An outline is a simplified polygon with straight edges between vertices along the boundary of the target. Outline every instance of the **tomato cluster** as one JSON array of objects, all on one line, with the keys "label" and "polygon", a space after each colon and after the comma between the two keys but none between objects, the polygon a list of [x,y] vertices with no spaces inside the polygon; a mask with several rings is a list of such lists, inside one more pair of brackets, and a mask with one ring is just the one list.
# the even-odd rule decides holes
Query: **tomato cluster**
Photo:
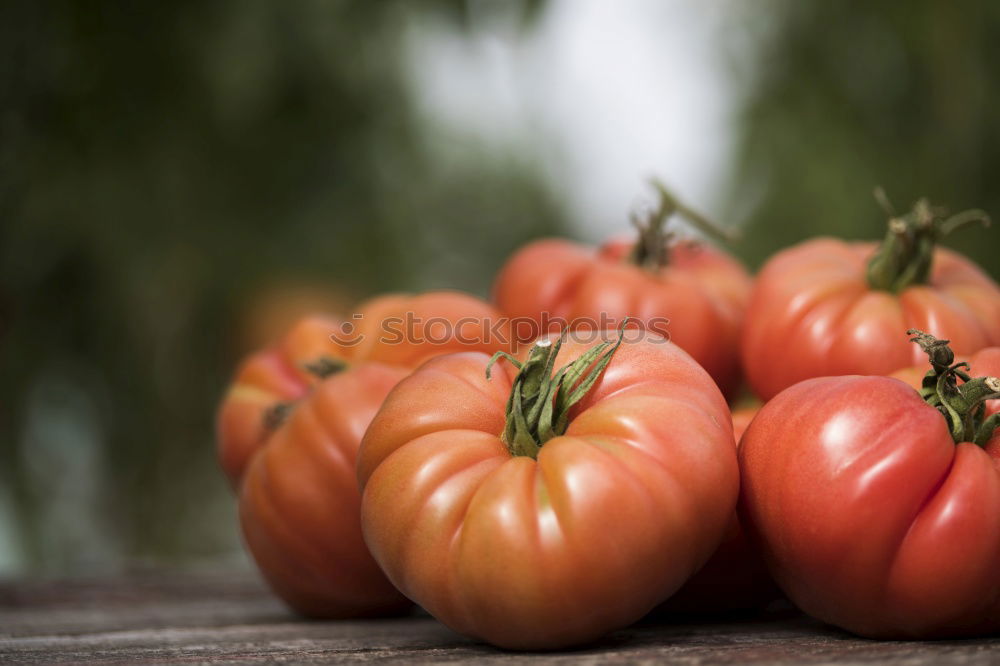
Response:
[{"label": "tomato cluster", "polygon": [[[676,213],[720,242],[729,237],[657,185],[659,207],[635,223],[639,237],[590,248],[563,240],[540,240],[519,250],[496,276],[493,305],[456,291],[384,296],[362,305],[351,320],[307,316],[273,346],[254,354],[241,366],[218,411],[218,457],[237,495],[244,541],[269,584],[292,608],[308,616],[338,618],[398,613],[414,602],[454,630],[510,649],[547,649],[584,644],[656,610],[673,614],[762,609],[781,595],[819,619],[871,637],[935,637],[990,633],[1000,627],[1000,310],[1000,286],[969,260],[936,245],[951,230],[983,218],[978,210],[947,217],[922,199],[908,215],[892,216],[881,244],[814,239],[776,254],[754,279],[733,257],[703,241],[681,240],[667,222]],[[756,398],[730,408],[745,379]]]},{"label": "tomato cluster", "polygon": [[[500,347],[485,332],[498,318],[498,313],[486,303],[458,292],[435,292],[417,296],[387,295],[360,306],[356,324],[316,316],[303,319],[277,344],[251,356],[240,368],[221,405],[217,423],[218,457],[239,498],[240,521],[247,546],[274,591],[302,614],[317,617],[348,617],[393,612],[408,605],[404,597],[389,583],[363,543],[360,521],[360,497],[356,477],[357,448],[369,423],[392,387],[413,368],[436,354],[463,350],[492,351]],[[460,340],[423,330],[425,322],[460,321],[468,324]],[[395,345],[395,326],[413,320],[415,329]]]}]

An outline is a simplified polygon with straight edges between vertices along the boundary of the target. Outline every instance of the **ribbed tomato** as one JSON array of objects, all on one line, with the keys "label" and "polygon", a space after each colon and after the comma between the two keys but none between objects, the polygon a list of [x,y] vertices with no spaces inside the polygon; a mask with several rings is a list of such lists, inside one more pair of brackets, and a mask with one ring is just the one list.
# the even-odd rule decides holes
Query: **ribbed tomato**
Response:
[{"label": "ribbed tomato", "polygon": [[682,347],[704,367],[727,395],[732,395],[739,386],[739,333],[752,281],[743,267],[732,257],[701,242],[677,242],[663,228],[668,217],[676,211],[709,229],[703,218],[674,201],[661,186],[661,207],[644,223],[637,223],[641,231],[638,240],[612,239],[596,250],[566,240],[548,239],[529,244],[514,255],[501,270],[494,285],[494,298],[500,309],[515,321],[515,333],[524,343],[553,330],[552,322],[562,320],[576,331],[615,327],[626,317],[633,318]]},{"label": "ribbed tomato", "polygon": [[404,593],[452,629],[511,649],[555,648],[582,643],[633,622],[680,587],[716,548],[732,515],[738,483],[732,427],[724,398],[706,372],[678,347],[651,333],[632,331],[624,344],[543,341],[534,345],[520,369],[501,361],[487,380],[488,356],[471,352],[438,357],[417,370],[392,391],[365,435],[359,456],[359,478],[363,487],[362,520],[366,542],[391,581]]},{"label": "ribbed tomato", "polygon": [[465,349],[491,352],[505,347],[507,333],[494,308],[470,296],[455,292],[435,292],[416,296],[396,295],[381,297],[361,306],[349,332],[342,323],[325,317],[310,317],[299,322],[279,344],[251,356],[241,367],[220,408],[217,427],[219,460],[239,495],[241,523],[246,544],[271,587],[298,612],[311,616],[336,617],[378,614],[406,606],[406,602],[383,575],[363,544],[359,521],[360,501],[355,468],[356,453],[364,431],[390,389],[413,368],[436,354]]},{"label": "ribbed tomato", "polygon": [[914,327],[951,340],[954,352],[967,355],[983,347],[1000,344],[1000,287],[966,257],[935,246],[936,241],[953,229],[984,217],[980,211],[969,211],[944,220],[922,199],[908,216],[891,219],[886,237],[880,246],[873,243],[851,243],[829,238],[818,238],[780,252],[767,262],[756,279],[742,336],[742,357],[747,379],[758,396],[766,400],[799,381],[813,377],[850,374],[886,374],[922,361],[920,349],[908,344],[900,332]]},{"label": "ribbed tomato", "polygon": [[965,379],[950,350],[923,333],[916,338],[931,357],[933,370],[923,396],[897,379],[877,376],[842,376],[810,379],[788,388],[765,405],[746,431],[740,448],[742,524],[758,544],[772,574],[792,601],[814,617],[866,636],[896,638],[946,637],[996,632],[1000,627],[1000,432],[996,428],[1000,421],[983,402],[1000,397],[1000,379],[994,376]]}]

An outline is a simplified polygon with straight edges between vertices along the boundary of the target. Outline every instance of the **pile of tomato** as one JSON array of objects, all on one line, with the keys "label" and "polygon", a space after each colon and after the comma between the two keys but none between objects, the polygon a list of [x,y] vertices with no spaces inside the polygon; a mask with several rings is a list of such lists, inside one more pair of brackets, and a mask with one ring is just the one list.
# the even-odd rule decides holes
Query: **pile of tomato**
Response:
[{"label": "pile of tomato", "polygon": [[492,304],[457,291],[377,297],[343,320],[317,315],[300,320],[280,341],[245,360],[219,407],[217,437],[220,462],[239,498],[239,516],[246,545],[272,589],[298,612],[311,617],[338,618],[399,614],[416,604],[457,632],[512,650],[578,646],[636,621],[654,610],[676,614],[763,609],[783,596],[807,614],[866,637],[958,637],[1000,630],[1000,343],[1000,286],[970,260],[937,245],[950,231],[986,218],[979,210],[948,216],[922,199],[904,216],[891,215],[880,244],[816,238],[777,253],[753,278],[732,256],[705,241],[680,238],[668,221],[680,215],[718,241],[727,236],[658,185],[659,206],[635,224],[638,234],[593,248],[557,238],[530,243],[512,256],[496,277]]}]

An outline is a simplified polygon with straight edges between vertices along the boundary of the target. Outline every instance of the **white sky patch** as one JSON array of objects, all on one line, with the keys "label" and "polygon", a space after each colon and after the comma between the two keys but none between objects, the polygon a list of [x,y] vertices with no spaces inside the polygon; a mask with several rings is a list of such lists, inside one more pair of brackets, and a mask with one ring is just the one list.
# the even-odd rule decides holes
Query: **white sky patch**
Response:
[{"label": "white sky patch", "polygon": [[515,152],[540,165],[555,191],[562,196],[582,236],[594,240],[627,229],[627,213],[653,196],[644,180],[656,173],[684,200],[711,215],[722,210],[721,193],[733,139],[731,116],[736,99],[726,71],[719,24],[726,3],[704,3],[676,0],[554,0],[531,31],[520,34],[500,2],[481,1],[473,4],[472,27],[467,33],[452,29],[444,22],[414,16],[407,43],[407,62],[419,108],[433,126],[448,135],[471,135],[507,153]]}]

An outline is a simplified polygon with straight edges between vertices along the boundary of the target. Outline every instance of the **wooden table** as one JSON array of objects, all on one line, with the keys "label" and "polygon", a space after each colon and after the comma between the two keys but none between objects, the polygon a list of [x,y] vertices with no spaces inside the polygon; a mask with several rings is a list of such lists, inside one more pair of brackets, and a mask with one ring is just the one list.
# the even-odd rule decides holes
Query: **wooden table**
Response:
[{"label": "wooden table", "polygon": [[[427,616],[358,621],[303,621],[288,613],[253,576],[245,574],[175,575],[145,573],[121,578],[48,582],[0,581],[0,663],[275,662],[404,661],[414,663],[452,662],[467,659],[478,663],[523,660],[526,655],[499,651],[455,634]],[[890,663],[918,665],[1000,663],[1000,638],[941,642],[881,642],[858,639],[790,611],[754,618],[681,622],[649,621],[615,633],[596,645],[569,652],[530,655],[544,663],[595,663],[666,662],[691,665],[710,664]]]}]

